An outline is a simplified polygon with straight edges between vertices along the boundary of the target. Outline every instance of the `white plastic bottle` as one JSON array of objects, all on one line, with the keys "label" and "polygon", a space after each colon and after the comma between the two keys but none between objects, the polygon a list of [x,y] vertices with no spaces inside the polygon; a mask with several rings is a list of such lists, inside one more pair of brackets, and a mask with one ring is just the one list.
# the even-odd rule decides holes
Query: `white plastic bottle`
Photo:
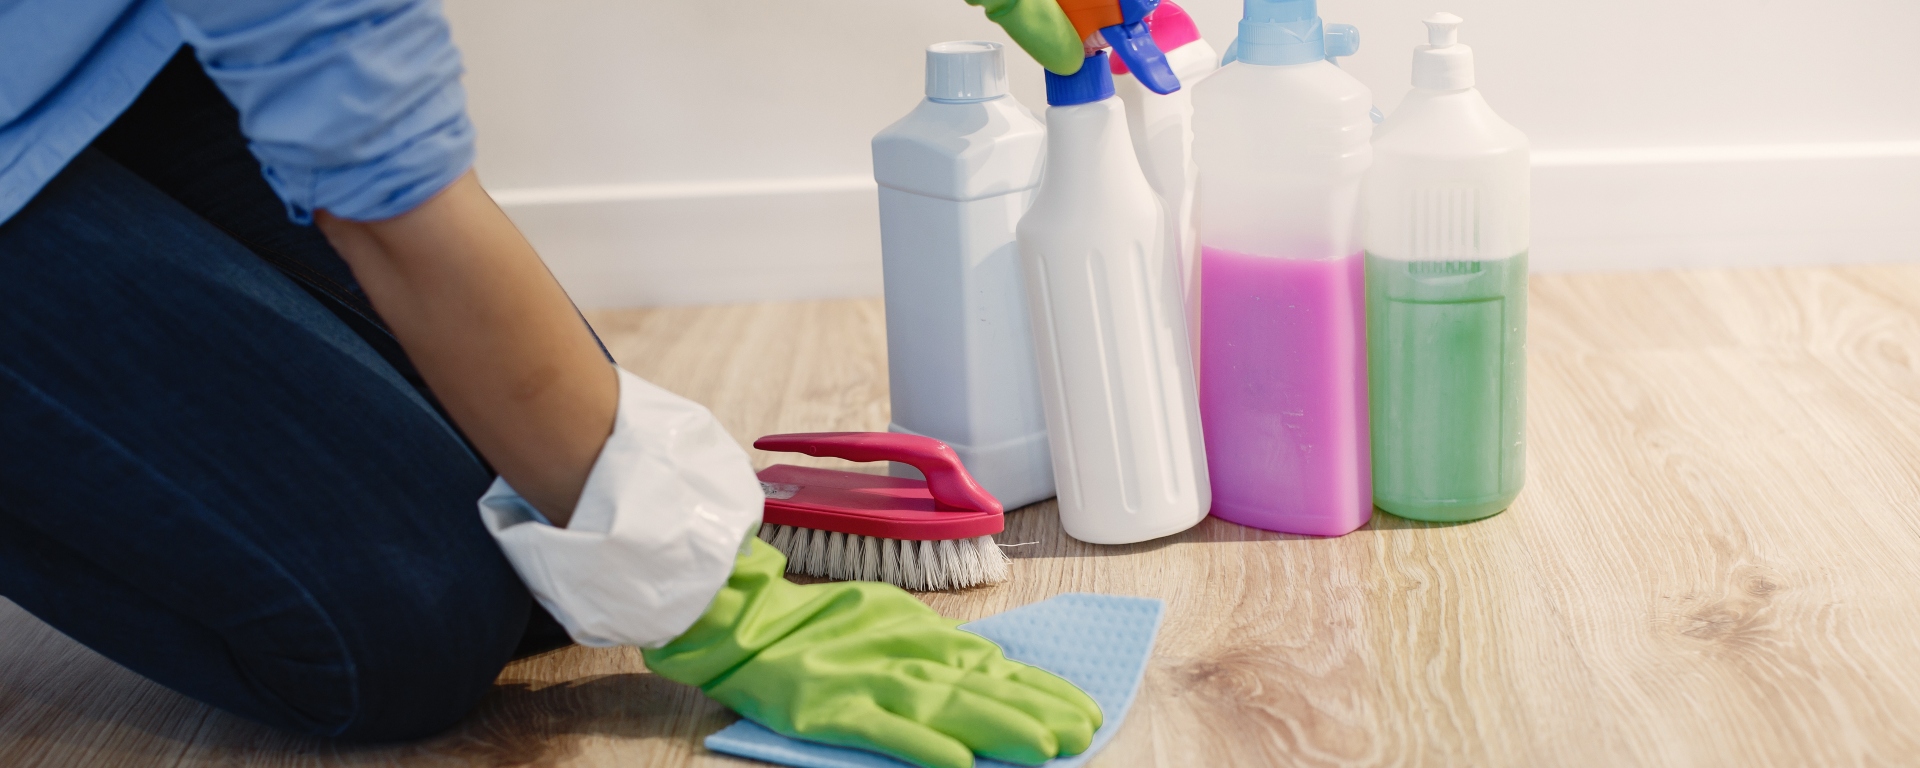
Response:
[{"label": "white plastic bottle", "polygon": [[[1055,495],[1015,228],[1039,183],[1044,163],[1045,127],[1008,93],[1002,46],[991,42],[948,42],[927,49],[926,99],[872,140],[875,178],[878,182],[893,431],[932,437],[951,445],[975,479],[1009,510]],[[918,476],[909,466],[894,465],[895,475]]]},{"label": "white plastic bottle", "polygon": [[1151,34],[1182,86],[1180,90],[1164,95],[1154,93],[1131,76],[1115,76],[1115,91],[1126,107],[1130,137],[1146,177],[1163,202],[1164,212],[1178,257],[1191,344],[1197,350],[1200,325],[1198,247],[1193,226],[1194,191],[1198,171],[1192,157],[1192,88],[1218,67],[1218,54],[1200,35],[1189,14],[1172,0],[1162,0],[1157,9],[1145,18]]},{"label": "white plastic bottle", "polygon": [[1207,471],[1177,271],[1157,197],[1145,179],[1128,137],[1123,106],[1115,99],[1105,51],[1088,58],[1079,73],[1065,78],[1048,73],[1048,168],[1032,206],[1018,226],[1018,240],[1026,272],[1063,529],[1078,540],[1102,544],[1131,543],[1173,534],[1197,524],[1210,508]]},{"label": "white plastic bottle", "polygon": [[1361,180],[1370,162],[1371,96],[1366,87],[1326,59],[1355,51],[1358,34],[1348,25],[1322,25],[1314,0],[1245,0],[1245,14],[1228,63],[1194,88],[1194,155],[1199,168],[1196,226],[1202,253],[1200,392],[1215,516],[1237,523],[1289,533],[1336,536],[1358,529],[1372,516],[1364,305],[1359,209]]},{"label": "white plastic bottle", "polygon": [[1474,86],[1472,50],[1456,42],[1460,17],[1442,13],[1426,20],[1431,44],[1415,49],[1412,90],[1374,135],[1375,164],[1368,173],[1366,243],[1375,504],[1389,512],[1412,519],[1453,522],[1490,516],[1510,506],[1524,483],[1525,374],[1530,175],[1529,142],[1521,132],[1496,115]]}]

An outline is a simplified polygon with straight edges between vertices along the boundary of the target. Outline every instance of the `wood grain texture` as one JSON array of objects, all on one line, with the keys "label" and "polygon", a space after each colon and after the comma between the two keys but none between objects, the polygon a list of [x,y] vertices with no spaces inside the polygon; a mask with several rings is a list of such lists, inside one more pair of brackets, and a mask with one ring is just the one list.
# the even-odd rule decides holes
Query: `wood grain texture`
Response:
[{"label": "wood grain texture", "polygon": [[[1271,534],[1211,520],[1180,536],[1134,546],[1098,547],[1065,538],[1049,501],[1012,514],[1002,543],[1019,544],[1010,584],[927,598],[943,614],[969,620],[1071,590],[1163,597],[1170,611],[1141,697],[1115,744],[1096,762],[1105,766],[1264,765],[1316,766],[1551,765],[1803,766],[1920,764],[1920,424],[1920,267],[1889,267],[1535,276],[1532,285],[1528,488],[1511,511],[1477,523],[1432,526],[1377,514],[1369,527],[1335,541]],[[636,651],[571,649],[514,664],[468,722],[444,737],[400,748],[347,747],[287,736],[217,713],[143,681],[0,603],[0,765],[355,766],[681,766],[741,764],[700,750],[698,740],[733,718],[692,690],[646,674]],[[882,311],[877,300],[616,312],[591,316],[614,355],[639,374],[711,406],[739,440],[784,431],[884,428],[887,417]]]}]

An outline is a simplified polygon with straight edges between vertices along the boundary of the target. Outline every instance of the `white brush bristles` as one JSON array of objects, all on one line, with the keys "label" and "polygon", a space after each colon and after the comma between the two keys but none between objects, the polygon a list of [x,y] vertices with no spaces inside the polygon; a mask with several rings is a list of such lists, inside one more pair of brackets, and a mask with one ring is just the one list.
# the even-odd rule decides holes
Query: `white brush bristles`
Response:
[{"label": "white brush bristles", "polygon": [[838,532],[829,532],[826,553],[826,560],[823,569],[827,578],[837,580],[847,580],[846,534]]},{"label": "white brush bristles", "polygon": [[797,526],[761,525],[758,536],[788,557],[787,572],[828,579],[878,581],[917,591],[941,591],[1004,582],[1010,578],[1010,561],[990,535],[967,539],[924,541],[899,540],[822,531]]}]

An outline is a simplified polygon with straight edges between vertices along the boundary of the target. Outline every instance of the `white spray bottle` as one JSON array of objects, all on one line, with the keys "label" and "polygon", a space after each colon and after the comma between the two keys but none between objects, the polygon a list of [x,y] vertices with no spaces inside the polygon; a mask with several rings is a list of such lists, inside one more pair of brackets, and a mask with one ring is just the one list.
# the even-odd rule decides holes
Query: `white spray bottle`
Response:
[{"label": "white spray bottle", "polygon": [[[991,42],[948,42],[927,49],[926,99],[871,141],[879,193],[892,419],[889,431],[933,437],[950,445],[974,478],[1009,510],[1055,495],[1022,274],[1013,231],[1038,187],[1044,163],[1045,127],[1008,93],[1002,46]],[[895,463],[893,474],[918,477],[912,467]]]},{"label": "white spray bottle", "polygon": [[1076,75],[1061,77],[1048,72],[1048,167],[1033,204],[1016,230],[1027,280],[1062,526],[1074,539],[1101,544],[1131,543],[1173,534],[1199,523],[1210,506],[1207,471],[1178,274],[1157,196],[1145,178],[1130,142],[1122,104],[1115,98],[1106,52],[1089,57]]},{"label": "white spray bottle", "polygon": [[1200,35],[1189,14],[1172,0],[1164,0],[1144,21],[1182,87],[1173,93],[1158,94],[1130,75],[1124,63],[1114,62],[1116,93],[1126,107],[1130,136],[1146,177],[1163,202],[1164,212],[1178,258],[1191,345],[1197,351],[1200,326],[1198,245],[1193,224],[1194,197],[1198,168],[1192,157],[1192,87],[1218,68],[1218,54]]}]

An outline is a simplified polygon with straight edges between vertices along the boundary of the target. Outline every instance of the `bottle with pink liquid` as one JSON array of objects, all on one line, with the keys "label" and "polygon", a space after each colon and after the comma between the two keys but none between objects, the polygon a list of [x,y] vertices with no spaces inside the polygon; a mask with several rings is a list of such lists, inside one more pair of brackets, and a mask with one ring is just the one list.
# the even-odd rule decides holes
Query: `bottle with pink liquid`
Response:
[{"label": "bottle with pink liquid", "polygon": [[1371,161],[1371,96],[1367,88],[1329,60],[1357,50],[1357,32],[1349,25],[1322,25],[1314,0],[1245,0],[1245,14],[1225,66],[1194,87],[1193,152],[1199,171],[1195,222],[1201,251],[1199,397],[1215,516],[1240,524],[1287,533],[1335,536],[1353,531],[1369,521],[1372,509],[1366,364],[1364,265],[1359,225],[1360,184]]}]

